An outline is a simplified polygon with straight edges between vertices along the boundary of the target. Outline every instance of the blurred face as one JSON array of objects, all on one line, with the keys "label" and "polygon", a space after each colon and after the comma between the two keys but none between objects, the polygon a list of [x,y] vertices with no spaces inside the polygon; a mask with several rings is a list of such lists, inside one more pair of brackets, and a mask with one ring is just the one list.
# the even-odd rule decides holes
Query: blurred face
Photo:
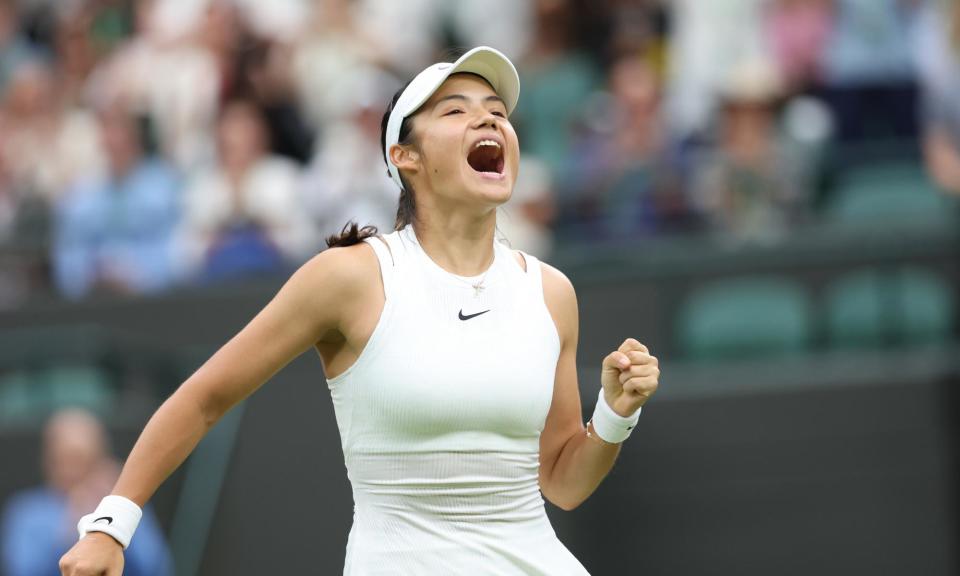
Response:
[{"label": "blurred face", "polygon": [[53,417],[46,427],[44,439],[44,461],[48,482],[52,487],[63,492],[67,492],[76,487],[97,471],[105,456],[106,449],[104,432],[101,426],[91,415],[78,411],[66,411]]},{"label": "blurred face", "polygon": [[771,107],[767,104],[759,102],[744,102],[740,103],[730,103],[723,110],[722,123],[723,135],[730,139],[764,138],[770,133],[774,117]]},{"label": "blurred face", "polygon": [[[516,134],[508,119],[504,103],[485,80],[470,74],[457,74],[449,77],[416,114],[413,119],[413,139],[416,143],[407,175],[417,192],[428,189],[437,196],[457,200],[471,200],[486,205],[500,205],[509,199],[516,179],[519,161],[519,147]],[[408,166],[397,164],[402,170]]]},{"label": "blurred face", "polygon": [[655,73],[644,63],[635,57],[618,61],[613,67],[610,78],[611,91],[619,104],[627,114],[639,114],[648,113],[656,109],[659,98],[658,82]]},{"label": "blurred face", "polygon": [[238,8],[232,3],[225,0],[213,0],[208,6],[198,32],[200,41],[215,53],[222,54],[239,48],[240,34],[242,28],[238,13]]},{"label": "blurred face", "polygon": [[248,103],[244,102],[237,102],[229,105],[222,115],[218,129],[218,142],[221,161],[225,169],[242,171],[250,167],[265,154],[267,147],[267,137],[266,128],[258,110]]},{"label": "blurred face", "polygon": [[28,63],[20,66],[14,73],[7,91],[6,102],[13,117],[20,118],[52,114],[54,106],[54,81],[51,70],[37,63]]},{"label": "blurred face", "polygon": [[112,171],[117,175],[122,175],[138,160],[141,154],[139,136],[139,130],[136,124],[136,120],[127,112],[119,110],[109,110],[100,115],[101,138]]}]

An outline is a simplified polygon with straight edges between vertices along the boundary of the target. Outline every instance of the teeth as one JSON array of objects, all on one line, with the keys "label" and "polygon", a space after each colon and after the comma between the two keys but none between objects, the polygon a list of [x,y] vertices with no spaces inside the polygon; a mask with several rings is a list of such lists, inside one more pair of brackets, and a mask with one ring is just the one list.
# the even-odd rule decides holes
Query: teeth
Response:
[{"label": "teeth", "polygon": [[493,146],[497,148],[500,148],[500,144],[495,141],[491,140],[482,140],[476,143],[475,148],[478,148],[482,146]]}]

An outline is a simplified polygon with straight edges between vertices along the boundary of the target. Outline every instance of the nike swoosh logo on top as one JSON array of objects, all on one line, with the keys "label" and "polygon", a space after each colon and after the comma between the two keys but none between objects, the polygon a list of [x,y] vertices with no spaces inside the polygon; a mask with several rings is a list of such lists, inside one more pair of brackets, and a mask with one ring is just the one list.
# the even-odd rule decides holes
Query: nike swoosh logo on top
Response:
[{"label": "nike swoosh logo on top", "polygon": [[106,520],[108,525],[112,524],[113,519],[112,517],[104,516],[106,517],[101,517],[94,520],[93,523],[96,523],[101,521],[102,520]]},{"label": "nike swoosh logo on top", "polygon": [[459,315],[459,319],[463,321],[476,317],[490,311],[489,309],[484,311],[473,314],[468,315],[464,315],[461,308]]}]

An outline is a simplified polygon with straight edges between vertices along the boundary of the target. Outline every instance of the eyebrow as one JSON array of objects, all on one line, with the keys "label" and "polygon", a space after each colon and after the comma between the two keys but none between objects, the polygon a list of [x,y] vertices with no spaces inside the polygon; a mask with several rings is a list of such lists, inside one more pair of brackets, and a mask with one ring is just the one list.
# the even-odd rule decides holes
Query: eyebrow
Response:
[{"label": "eyebrow", "polygon": [[[467,101],[468,99],[467,97],[461,94],[451,94],[439,99],[435,104],[435,107],[441,103],[448,100],[460,100]],[[505,106],[505,103],[503,99],[497,95],[491,95],[484,98],[483,102],[499,102]]]}]

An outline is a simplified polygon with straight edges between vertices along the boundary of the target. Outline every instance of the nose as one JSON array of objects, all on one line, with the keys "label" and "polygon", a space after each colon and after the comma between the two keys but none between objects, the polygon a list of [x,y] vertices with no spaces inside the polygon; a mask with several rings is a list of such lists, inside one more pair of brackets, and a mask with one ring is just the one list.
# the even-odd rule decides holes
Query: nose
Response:
[{"label": "nose", "polygon": [[497,118],[490,110],[483,110],[478,116],[474,123],[474,128],[497,128]]}]

